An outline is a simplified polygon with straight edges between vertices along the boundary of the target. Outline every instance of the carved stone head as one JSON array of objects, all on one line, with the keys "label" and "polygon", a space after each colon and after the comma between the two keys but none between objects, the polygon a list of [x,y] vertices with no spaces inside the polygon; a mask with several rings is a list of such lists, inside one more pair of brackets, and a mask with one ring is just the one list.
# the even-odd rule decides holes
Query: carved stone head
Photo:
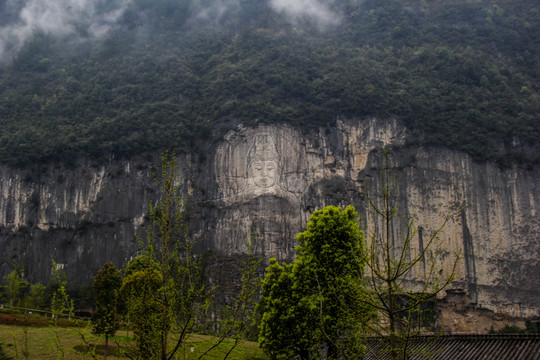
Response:
[{"label": "carved stone head", "polygon": [[249,151],[247,158],[248,178],[256,187],[263,188],[269,188],[278,184],[281,171],[279,159],[275,144],[272,138],[269,134],[260,134],[255,137],[253,145]]}]

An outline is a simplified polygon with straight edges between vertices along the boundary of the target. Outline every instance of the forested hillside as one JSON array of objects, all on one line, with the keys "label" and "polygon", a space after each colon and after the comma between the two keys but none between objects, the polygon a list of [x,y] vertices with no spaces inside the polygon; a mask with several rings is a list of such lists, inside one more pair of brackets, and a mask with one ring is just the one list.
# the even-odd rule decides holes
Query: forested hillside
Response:
[{"label": "forested hillside", "polygon": [[26,1],[0,0],[0,162],[14,166],[53,161],[71,163],[82,155],[99,161],[111,157],[129,157],[136,153],[166,147],[197,151],[201,142],[221,135],[237,123],[286,123],[310,131],[333,124],[338,117],[352,118],[368,116],[397,117],[410,129],[411,144],[442,145],[467,152],[479,161],[492,160],[505,167],[515,163],[528,167],[540,161],[540,4],[533,0],[369,0],[304,1],[308,8],[286,7],[278,0],[143,0],[96,2],[91,17],[69,22],[69,30],[59,31],[55,27],[37,26],[24,38],[16,30],[23,29]]}]

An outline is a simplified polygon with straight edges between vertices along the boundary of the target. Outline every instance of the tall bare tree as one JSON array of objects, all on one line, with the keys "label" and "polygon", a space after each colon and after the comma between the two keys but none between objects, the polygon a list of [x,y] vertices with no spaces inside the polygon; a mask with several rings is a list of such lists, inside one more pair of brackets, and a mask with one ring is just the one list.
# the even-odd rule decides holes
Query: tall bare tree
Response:
[{"label": "tall bare tree", "polygon": [[[440,225],[433,229],[425,229],[416,225],[417,214],[401,210],[398,195],[398,184],[393,173],[392,160],[389,152],[383,148],[383,157],[381,161],[380,182],[376,190],[367,190],[367,197],[370,207],[370,217],[367,227],[368,246],[366,259],[369,296],[365,300],[378,314],[376,321],[369,323],[368,329],[372,334],[379,335],[385,350],[394,359],[407,359],[411,356],[410,341],[413,336],[427,330],[426,319],[434,313],[429,310],[428,303],[436,300],[436,296],[448,286],[454,278],[459,254],[453,254],[448,269],[442,267],[441,256],[449,252],[443,247],[440,238],[447,223],[456,213],[449,210],[441,220]],[[418,238],[419,247],[412,242]]]},{"label": "tall bare tree", "polygon": [[[193,253],[193,245],[183,221],[184,203],[180,193],[180,181],[175,155],[164,152],[161,158],[161,168],[153,175],[160,192],[159,201],[150,204],[149,215],[150,224],[146,229],[146,253],[129,267],[130,271],[126,272],[121,291],[125,294],[128,314],[137,335],[139,358],[169,360],[174,358],[189,337],[202,322],[214,298],[212,289],[207,288],[200,255]],[[224,341],[226,336],[235,338],[233,347],[239,343],[246,331],[254,305],[253,302],[257,295],[259,283],[257,269],[259,262],[253,254],[253,245],[249,242],[247,259],[242,268],[242,287],[226,317],[222,318],[220,330],[212,349]],[[232,349],[225,354],[224,359],[230,355]]]}]

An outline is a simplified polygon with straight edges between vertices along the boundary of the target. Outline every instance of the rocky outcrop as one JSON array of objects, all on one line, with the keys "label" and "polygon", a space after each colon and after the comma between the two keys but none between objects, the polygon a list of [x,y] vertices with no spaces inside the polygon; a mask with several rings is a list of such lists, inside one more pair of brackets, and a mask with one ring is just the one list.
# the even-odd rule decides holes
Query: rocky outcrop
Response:
[{"label": "rocky outcrop", "polygon": [[[416,215],[415,225],[423,230],[416,235],[414,247],[420,247],[425,236],[442,224],[449,211],[458,211],[446,225],[440,239],[445,251],[440,262],[441,270],[452,268],[451,254],[457,252],[461,254],[452,288],[464,290],[476,306],[521,318],[538,316],[540,309],[540,219],[538,215],[540,200],[539,169],[501,169],[490,163],[476,163],[465,154],[438,148],[428,149],[406,145],[406,130],[395,119],[340,120],[335,128],[322,129],[317,133],[304,134],[290,127],[263,125],[253,128],[239,127],[229,132],[220,142],[209,146],[204,160],[180,156],[181,174],[186,205],[186,220],[198,250],[231,257],[245,252],[245,239],[254,236],[257,254],[289,261],[294,257],[295,237],[303,228],[313,210],[329,205],[354,205],[362,215],[364,227],[368,226],[373,216],[369,213],[365,194],[380,183],[381,150],[384,145],[391,149],[393,172],[399,185],[399,201],[402,211]],[[138,249],[137,235],[145,222],[149,202],[158,195],[152,180],[152,166],[159,164],[157,153],[128,160],[95,165],[85,160],[72,168],[49,165],[34,170],[0,167],[0,275],[6,275],[14,261],[23,262],[28,277],[43,280],[49,277],[51,258],[62,265],[77,282],[89,282],[96,270],[109,260],[122,267]]]}]

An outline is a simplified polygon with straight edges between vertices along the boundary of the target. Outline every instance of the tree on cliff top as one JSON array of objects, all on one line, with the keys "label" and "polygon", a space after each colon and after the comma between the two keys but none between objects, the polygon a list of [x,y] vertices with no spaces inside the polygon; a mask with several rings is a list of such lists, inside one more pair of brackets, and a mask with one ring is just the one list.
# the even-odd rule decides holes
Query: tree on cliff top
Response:
[{"label": "tree on cliff top", "polygon": [[263,285],[263,291],[259,309],[262,315],[259,338],[262,349],[274,359],[296,356],[307,358],[320,351],[320,345],[325,348],[327,358],[359,358],[363,353],[362,328],[370,313],[360,300],[364,295],[362,279],[365,255],[364,236],[358,225],[359,218],[352,205],[344,209],[332,205],[313,213],[305,231],[297,235],[300,244],[297,248],[297,257],[292,265],[280,265],[273,258]]}]

